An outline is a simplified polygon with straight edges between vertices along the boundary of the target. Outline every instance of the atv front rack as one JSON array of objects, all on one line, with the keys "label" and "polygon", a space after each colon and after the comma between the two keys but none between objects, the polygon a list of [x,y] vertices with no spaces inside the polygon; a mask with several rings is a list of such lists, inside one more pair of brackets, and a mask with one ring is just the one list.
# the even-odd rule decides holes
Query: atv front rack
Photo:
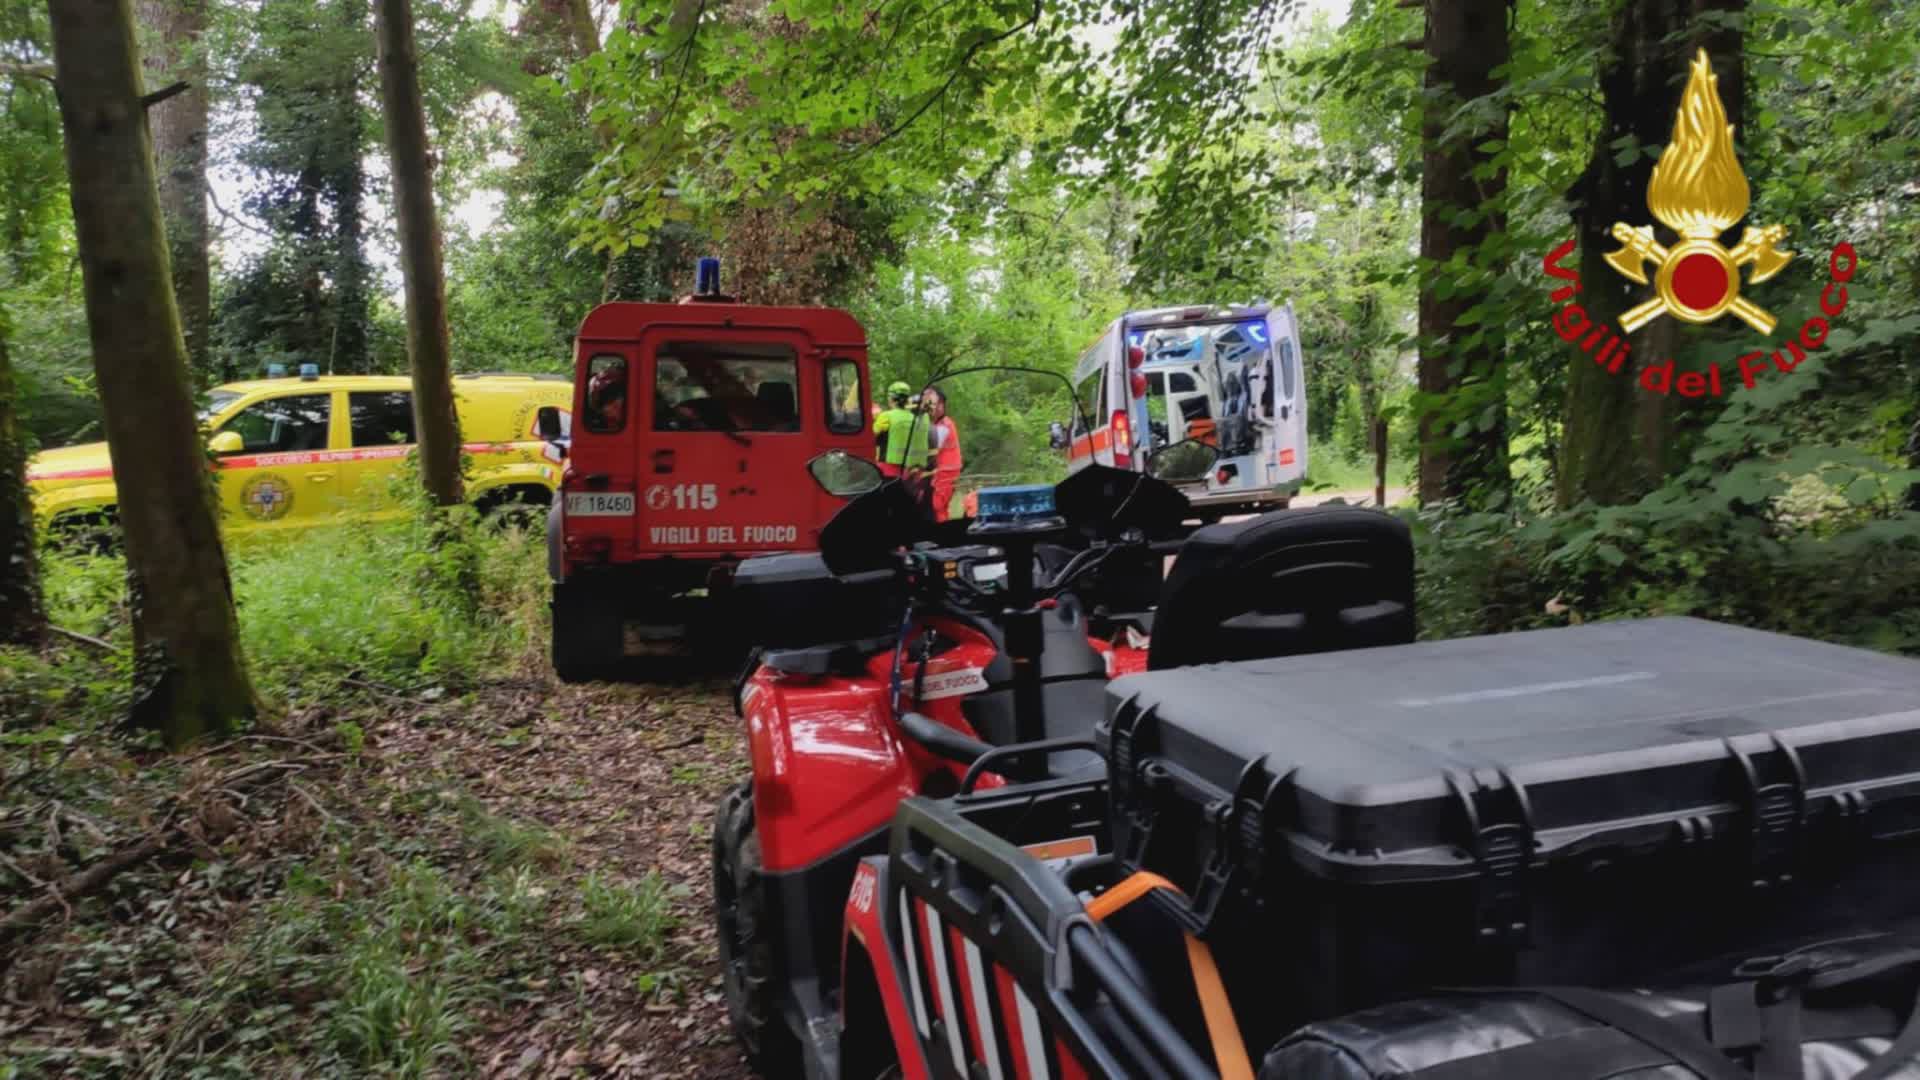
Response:
[{"label": "atv front rack", "polygon": [[[1069,1080],[1076,1077],[1169,1077],[1194,1080],[1218,1075],[1163,1009],[1118,940],[1092,917],[1071,883],[1111,872],[1112,861],[1105,849],[1107,801],[1104,779],[1043,781],[944,800],[912,798],[896,814],[880,902],[891,957],[928,1075],[949,1080]],[[1065,848],[1081,853],[1074,866],[1044,856]]]}]

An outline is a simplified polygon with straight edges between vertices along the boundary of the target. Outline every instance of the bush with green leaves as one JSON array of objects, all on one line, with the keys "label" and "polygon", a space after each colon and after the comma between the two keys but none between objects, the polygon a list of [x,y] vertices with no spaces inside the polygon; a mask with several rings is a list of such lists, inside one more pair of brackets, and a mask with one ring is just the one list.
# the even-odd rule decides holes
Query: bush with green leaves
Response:
[{"label": "bush with green leaves", "polygon": [[1637,503],[1608,507],[1585,505],[1554,513],[1520,505],[1505,513],[1462,514],[1441,506],[1417,516],[1421,619],[1426,635],[1437,637],[1520,629],[1578,619],[1685,614],[1887,650],[1920,653],[1920,514],[1906,509],[1905,494],[1920,472],[1895,466],[1889,454],[1802,440],[1823,372],[1810,358],[1799,381],[1781,380],[1735,396],[1701,435],[1688,465]]}]

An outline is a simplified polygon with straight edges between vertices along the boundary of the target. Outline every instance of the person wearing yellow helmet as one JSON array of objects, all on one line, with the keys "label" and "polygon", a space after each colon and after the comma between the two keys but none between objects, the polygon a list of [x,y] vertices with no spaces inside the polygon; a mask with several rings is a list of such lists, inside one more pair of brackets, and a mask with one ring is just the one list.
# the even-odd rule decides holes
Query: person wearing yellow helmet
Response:
[{"label": "person wearing yellow helmet", "polygon": [[896,381],[887,388],[891,407],[875,417],[873,428],[880,451],[879,465],[883,474],[889,477],[915,477],[928,467],[931,450],[930,426],[927,419],[918,416],[910,385],[903,381]]}]

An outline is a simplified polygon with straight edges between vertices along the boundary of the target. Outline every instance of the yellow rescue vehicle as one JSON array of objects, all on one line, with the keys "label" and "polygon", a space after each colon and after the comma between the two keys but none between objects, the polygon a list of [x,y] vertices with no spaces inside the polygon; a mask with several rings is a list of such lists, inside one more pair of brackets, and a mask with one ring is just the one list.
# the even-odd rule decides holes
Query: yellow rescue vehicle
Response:
[{"label": "yellow rescue vehicle", "polygon": [[[412,449],[415,441],[410,379],[398,376],[318,376],[309,365],[300,375],[229,383],[211,390],[201,417],[213,463],[224,527],[229,532],[299,528],[346,515],[365,518],[400,513],[386,483]],[[574,394],[567,376],[488,373],[456,376],[454,382],[465,453],[472,459],[467,495],[482,510],[521,505],[545,509],[560,481],[559,453],[535,431],[537,411],[549,405],[561,411],[565,427]],[[54,529],[111,526],[118,500],[107,443],[99,442],[47,450],[30,461],[27,473],[38,517]]]}]

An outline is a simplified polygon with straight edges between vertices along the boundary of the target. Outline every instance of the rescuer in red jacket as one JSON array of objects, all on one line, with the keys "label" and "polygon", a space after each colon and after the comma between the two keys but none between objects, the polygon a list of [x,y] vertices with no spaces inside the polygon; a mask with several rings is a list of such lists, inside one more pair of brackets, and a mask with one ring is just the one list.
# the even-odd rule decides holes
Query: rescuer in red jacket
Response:
[{"label": "rescuer in red jacket", "polygon": [[934,519],[940,523],[950,520],[950,509],[963,461],[957,427],[948,412],[944,391],[930,386],[921,395],[922,406],[932,423],[930,434],[934,460],[932,498]]}]

